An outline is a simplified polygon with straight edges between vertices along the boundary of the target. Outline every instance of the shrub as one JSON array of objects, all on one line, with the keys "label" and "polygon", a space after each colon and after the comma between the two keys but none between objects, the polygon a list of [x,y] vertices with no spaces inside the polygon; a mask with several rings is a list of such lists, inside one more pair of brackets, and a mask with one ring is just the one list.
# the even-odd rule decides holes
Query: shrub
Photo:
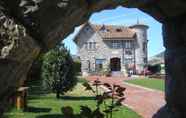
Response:
[{"label": "shrub", "polygon": [[77,82],[76,73],[74,67],[74,63],[69,53],[64,47],[63,45],[60,45],[50,51],[43,56],[42,73],[43,83],[43,87],[48,90],[51,90],[52,92],[56,92],[56,97],[59,98],[60,93],[62,94],[67,91],[72,89],[76,84]]},{"label": "shrub", "polygon": [[[106,83],[101,83],[101,80],[100,82],[98,77],[97,80],[93,81],[92,87],[91,85],[87,82],[83,84],[86,89],[84,90],[91,90],[96,95],[96,99],[95,99],[97,104],[97,108],[96,109],[92,111],[91,108],[90,108],[86,106],[81,106],[81,110],[80,115],[84,117],[82,118],[113,118],[113,112],[118,110],[117,108],[123,104],[121,103],[125,100],[125,96],[124,91],[127,89],[118,85]],[[107,87],[108,91],[104,92],[105,93],[100,94],[99,90],[101,86]],[[100,109],[100,107],[103,103],[105,109],[104,109],[103,113]],[[107,104],[106,105],[106,101],[109,97],[111,99],[111,103]],[[94,85],[96,90],[94,90],[94,88],[93,87]]]},{"label": "shrub", "polygon": [[108,64],[107,66],[101,69],[99,73],[100,75],[107,76],[111,76],[110,64],[109,66]]}]

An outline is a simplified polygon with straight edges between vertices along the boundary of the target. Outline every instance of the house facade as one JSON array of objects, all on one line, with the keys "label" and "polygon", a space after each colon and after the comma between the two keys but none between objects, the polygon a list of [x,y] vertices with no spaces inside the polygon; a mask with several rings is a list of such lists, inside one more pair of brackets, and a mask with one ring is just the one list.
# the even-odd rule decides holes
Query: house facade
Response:
[{"label": "house facade", "polygon": [[96,25],[88,23],[85,23],[81,28],[79,32],[74,39],[74,42],[77,44],[78,48],[78,54],[80,58],[81,62],[81,69],[82,73],[84,76],[88,75],[92,73],[98,72],[103,69],[108,69],[113,72],[120,72],[124,74],[128,73],[129,72],[135,73],[139,73],[143,71],[148,61],[147,57],[147,42],[148,44],[147,35],[147,31],[148,27],[147,25],[136,23],[138,24],[128,27],[121,26],[107,25]]}]

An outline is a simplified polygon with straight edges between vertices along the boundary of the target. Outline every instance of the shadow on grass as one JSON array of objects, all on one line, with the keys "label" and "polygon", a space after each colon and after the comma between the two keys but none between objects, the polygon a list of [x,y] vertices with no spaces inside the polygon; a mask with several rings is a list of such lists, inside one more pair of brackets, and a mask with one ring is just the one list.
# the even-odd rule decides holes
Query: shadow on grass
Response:
[{"label": "shadow on grass", "polygon": [[61,96],[60,99],[67,100],[95,100],[97,98],[94,96]]},{"label": "shadow on grass", "polygon": [[49,108],[41,108],[33,107],[29,107],[25,109],[24,112],[28,112],[37,113],[43,112],[47,113],[51,111],[53,109]]},{"label": "shadow on grass", "polygon": [[42,115],[35,117],[38,118],[80,118],[80,116],[78,115],[67,117],[63,116],[65,115],[57,114],[51,114],[49,115]]},{"label": "shadow on grass", "polygon": [[29,100],[34,99],[38,99],[42,96],[44,96],[50,93],[50,91],[44,90],[42,84],[42,80],[31,80],[33,81],[28,81],[27,84],[28,88],[29,86],[28,93],[28,98]]},{"label": "shadow on grass", "polygon": [[40,85],[36,86],[30,86],[30,87],[29,91],[28,91],[30,95],[39,95],[37,96],[45,95],[51,92],[48,91],[43,89],[41,85],[39,86]]},{"label": "shadow on grass", "polygon": [[29,95],[28,98],[30,100],[34,99],[38,99],[41,98],[42,95]]}]

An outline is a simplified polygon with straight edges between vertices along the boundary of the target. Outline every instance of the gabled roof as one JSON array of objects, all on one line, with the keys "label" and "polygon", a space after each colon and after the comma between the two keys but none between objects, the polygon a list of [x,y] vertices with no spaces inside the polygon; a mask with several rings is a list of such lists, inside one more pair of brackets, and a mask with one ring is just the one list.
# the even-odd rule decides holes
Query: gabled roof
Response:
[{"label": "gabled roof", "polygon": [[95,31],[99,33],[101,37],[105,40],[111,40],[118,39],[116,40],[120,39],[118,40],[134,39],[136,33],[135,32],[135,31],[128,27],[123,26],[111,25],[98,25],[90,24],[91,26],[94,30]]},{"label": "gabled roof", "polygon": [[88,23],[86,23],[82,25],[81,26],[79,33],[75,36],[74,40],[78,39],[77,38],[84,28],[85,27],[88,25],[96,32],[101,36],[103,40],[134,40],[134,39],[136,35],[135,31],[132,28],[123,26],[111,25],[97,25],[93,24],[86,22]]},{"label": "gabled roof", "polygon": [[75,36],[73,40],[76,42],[77,39],[80,34],[85,27],[85,26],[89,24],[88,22],[85,23],[80,26],[80,28],[78,32]]}]

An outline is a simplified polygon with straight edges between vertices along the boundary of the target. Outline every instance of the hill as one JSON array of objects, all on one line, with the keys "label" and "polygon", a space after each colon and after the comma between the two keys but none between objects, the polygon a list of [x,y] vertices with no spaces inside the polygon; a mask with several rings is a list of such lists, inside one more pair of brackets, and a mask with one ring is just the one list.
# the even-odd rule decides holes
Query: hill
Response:
[{"label": "hill", "polygon": [[164,63],[164,53],[165,55],[164,51],[150,58],[148,62],[151,66],[152,65]]}]

